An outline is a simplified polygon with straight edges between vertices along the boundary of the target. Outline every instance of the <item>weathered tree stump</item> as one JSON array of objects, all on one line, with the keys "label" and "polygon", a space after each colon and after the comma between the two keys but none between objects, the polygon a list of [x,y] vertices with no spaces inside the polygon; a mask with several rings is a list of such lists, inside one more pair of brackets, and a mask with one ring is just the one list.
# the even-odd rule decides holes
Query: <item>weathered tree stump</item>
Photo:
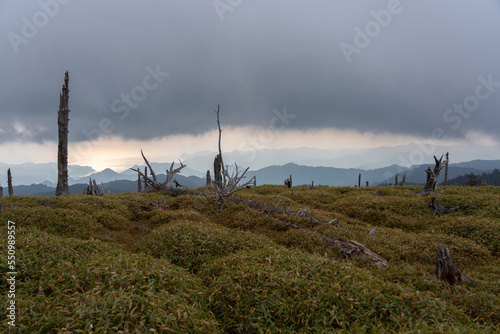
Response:
[{"label": "weathered tree stump", "polygon": [[433,193],[436,191],[440,172],[441,170],[445,165],[446,161],[442,161],[443,157],[443,156],[438,160],[434,155],[435,165],[434,170],[429,167],[426,171],[427,175],[427,180],[423,190],[418,193],[421,195],[428,195]]},{"label": "weathered tree stump", "polygon": [[449,156],[449,152],[447,152],[446,155],[445,167],[444,184],[443,184],[446,188],[448,176],[448,172]]},{"label": "weathered tree stump", "polygon": [[444,281],[450,285],[460,284],[462,281],[462,274],[458,270],[456,264],[452,261],[449,249],[446,247],[438,246],[436,252],[436,265],[434,273],[438,279]]},{"label": "weathered tree stump", "polygon": [[211,176],[210,174],[210,170],[207,170],[206,177],[206,186],[211,186],[212,184]]},{"label": "weathered tree stump", "polygon": [[142,182],[140,173],[138,173],[138,192],[142,192]]},{"label": "weathered tree stump", "polygon": [[437,201],[436,197],[432,197],[430,202],[429,207],[434,214],[440,216],[447,213],[455,212],[460,207],[450,208],[452,209],[447,209],[441,204]]},{"label": "weathered tree stump", "polygon": [[104,190],[102,182],[101,184],[101,188],[99,188],[95,180],[96,179],[92,180],[90,177],[89,179],[89,187],[88,185],[86,189],[84,189],[83,194],[86,195],[96,196],[100,196],[104,195]]},{"label": "weathered tree stump", "polygon": [[407,176],[406,172],[405,172],[402,177],[402,179],[400,185],[403,186],[405,185],[406,179],[406,174]]}]

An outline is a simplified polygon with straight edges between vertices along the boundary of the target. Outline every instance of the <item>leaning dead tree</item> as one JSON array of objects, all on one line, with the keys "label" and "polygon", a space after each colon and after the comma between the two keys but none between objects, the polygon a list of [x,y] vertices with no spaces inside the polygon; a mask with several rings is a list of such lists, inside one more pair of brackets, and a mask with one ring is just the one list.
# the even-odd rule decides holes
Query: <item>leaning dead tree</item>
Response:
[{"label": "leaning dead tree", "polygon": [[12,180],[12,176],[10,168],[9,168],[7,172],[8,178],[8,194],[9,196],[13,196],[14,192],[13,189]]},{"label": "leaning dead tree", "polygon": [[214,182],[213,182],[215,193],[215,202],[223,206],[225,200],[232,194],[245,188],[253,184],[252,180],[240,185],[240,181],[244,178],[249,168],[248,166],[244,171],[241,171],[236,163],[234,171],[230,174],[229,170],[229,166],[225,165],[224,166],[221,148],[221,133],[222,133],[219,116],[220,112],[220,104],[216,112],[219,135],[218,140],[218,148],[219,152],[214,161]]},{"label": "leaning dead tree", "polygon": [[68,135],[69,111],[69,76],[68,71],[65,72],[64,84],[62,87],[62,91],[60,95],[60,103],[58,115],[58,133],[59,137],[58,148],[58,179],[56,191],[56,196],[65,196],[69,195],[68,176]]},{"label": "leaning dead tree", "polygon": [[436,191],[440,172],[441,170],[445,165],[446,161],[443,161],[443,156],[438,160],[435,155],[434,157],[435,163],[434,170],[429,167],[426,171],[427,175],[427,180],[423,190],[418,193],[421,195],[428,195],[433,193]]},{"label": "leaning dead tree", "polygon": [[180,167],[174,169],[174,163],[173,161],[169,169],[166,170],[167,177],[165,182],[159,182],[155,173],[149,162],[146,158],[142,150],[141,149],[141,154],[148,168],[152,178],[148,177],[146,170],[143,174],[139,168],[130,168],[139,174],[143,179],[145,184],[145,188],[144,192],[160,192],[174,196],[189,194],[193,193],[184,190],[178,189],[173,188],[172,183],[178,185],[178,183],[175,179],[175,175],[181,171],[185,166],[180,160]]}]

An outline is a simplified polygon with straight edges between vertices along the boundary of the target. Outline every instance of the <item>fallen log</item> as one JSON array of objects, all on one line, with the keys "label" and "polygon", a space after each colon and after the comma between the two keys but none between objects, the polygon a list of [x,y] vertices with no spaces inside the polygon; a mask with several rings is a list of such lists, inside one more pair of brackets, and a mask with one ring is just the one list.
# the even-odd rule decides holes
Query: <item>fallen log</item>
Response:
[{"label": "fallen log", "polygon": [[291,211],[291,206],[287,209],[278,208],[279,202],[274,206],[264,204],[253,201],[247,201],[242,199],[236,198],[230,198],[229,200],[237,204],[243,204],[262,212],[279,214],[283,214],[297,217],[305,219],[309,222],[318,225],[323,225],[332,223],[335,219],[329,222],[323,222],[315,218],[312,211],[310,217],[306,217],[305,213],[309,207],[307,206],[296,213]]},{"label": "fallen log", "polygon": [[[288,210],[281,209],[276,206],[271,206],[251,201],[242,200],[242,199],[231,198],[230,200],[238,204],[244,204],[259,211],[268,213],[267,217],[287,228],[299,230],[307,232],[307,233],[317,235],[325,241],[327,245],[338,249],[343,255],[348,256],[355,254],[364,260],[372,263],[373,265],[387,267],[389,264],[387,260],[372,251],[363,245],[353,240],[347,241],[341,241],[303,228],[297,225],[278,218],[272,217],[271,213],[285,214],[300,217],[305,217],[300,214],[295,214]],[[320,221],[320,225],[328,224]],[[305,218],[308,222],[311,218]]]}]

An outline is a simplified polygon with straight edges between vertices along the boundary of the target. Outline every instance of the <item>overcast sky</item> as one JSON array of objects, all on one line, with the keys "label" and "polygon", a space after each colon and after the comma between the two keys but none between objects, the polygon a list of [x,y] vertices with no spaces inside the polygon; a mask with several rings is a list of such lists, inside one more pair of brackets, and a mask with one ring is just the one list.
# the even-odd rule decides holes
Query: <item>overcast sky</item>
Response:
[{"label": "overcast sky", "polygon": [[0,0],[0,160],[7,163],[56,161],[58,98],[65,70],[70,74],[70,163],[89,164],[100,167],[106,159],[115,164],[140,161],[139,148],[149,150],[156,160],[177,159],[180,154],[216,148],[216,125],[214,111],[220,103],[226,150],[310,146],[325,148],[394,145],[435,138],[445,142],[473,142],[479,145],[500,145],[500,2],[496,0],[343,1],[325,0],[304,1],[285,0],[99,1],[51,0],[29,1]]}]

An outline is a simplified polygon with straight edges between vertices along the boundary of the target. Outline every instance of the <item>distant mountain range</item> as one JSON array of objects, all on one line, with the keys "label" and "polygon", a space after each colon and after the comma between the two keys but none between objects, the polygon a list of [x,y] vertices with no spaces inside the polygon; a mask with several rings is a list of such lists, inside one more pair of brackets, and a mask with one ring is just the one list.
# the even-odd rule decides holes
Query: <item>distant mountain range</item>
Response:
[{"label": "distant mountain range", "polygon": [[[305,147],[301,148],[281,149],[261,149],[257,150],[224,152],[224,160],[226,164],[233,165],[235,161],[243,168],[249,167],[256,172],[270,166],[284,166],[292,162],[297,165],[315,167],[331,167],[341,169],[352,169],[354,174],[362,172],[370,182],[381,182],[380,177],[368,177],[371,173],[363,173],[364,171],[370,171],[388,168],[388,172],[394,172],[393,165],[402,166],[397,170],[412,169],[414,165],[433,164],[433,155],[439,155],[449,151],[451,161],[456,167],[473,168],[483,171],[490,171],[498,167],[497,161],[500,157],[500,148],[495,146],[480,146],[467,144],[451,146],[440,146],[428,144],[409,144],[400,146],[382,147],[367,149],[318,149]],[[6,170],[11,167],[13,176],[13,185],[25,185],[42,183],[49,186],[55,186],[57,179],[57,166],[56,162],[39,164],[29,163],[14,165],[10,165],[0,162],[0,185],[6,185]],[[99,172],[88,166],[69,165],[69,184],[87,183],[89,176],[106,183],[112,181],[122,179],[132,180],[136,177],[136,173],[128,169],[118,172],[108,169]],[[187,167],[182,170],[182,175],[191,175],[204,178],[208,169],[213,170],[213,161],[216,153],[207,151],[201,151],[191,154],[183,154],[180,158]],[[152,163],[154,170],[158,173],[165,173],[166,169],[170,167],[170,163]],[[474,157],[465,161],[463,157]],[[142,168],[144,166],[129,166]],[[475,159],[473,163],[468,161]],[[388,173],[386,178],[391,177]],[[343,175],[343,171],[338,172]]]},{"label": "distant mountain range", "polygon": [[[258,185],[267,184],[283,184],[284,180],[292,175],[294,185],[309,184],[335,186],[357,186],[359,174],[361,174],[361,185],[365,186],[367,180],[370,185],[374,185],[394,183],[394,178],[397,173],[400,181],[403,174],[407,173],[406,184],[424,184],[426,179],[425,169],[433,164],[424,164],[407,168],[396,165],[368,170],[353,168],[317,167],[290,163],[278,166],[269,166],[247,173],[246,181],[255,176]],[[84,177],[70,180],[70,194],[81,193],[86,187],[90,178],[95,179],[98,184],[103,184],[105,193],[137,192],[137,173],[130,170],[118,173],[109,168],[99,172],[94,172]],[[449,164],[448,179],[450,180],[471,173],[478,175],[491,172],[500,168],[500,160],[476,160],[468,162]],[[32,195],[51,196],[55,194],[55,183],[46,180],[38,183],[34,182],[30,185],[16,185],[13,192],[17,195]],[[188,188],[196,188],[205,185],[205,177],[200,177],[201,172],[195,172],[199,176],[194,175],[186,176],[177,174],[176,178],[179,183]],[[152,163],[153,168],[157,173],[170,167],[170,164]],[[72,166],[72,171],[89,172],[92,168],[83,166]],[[158,179],[163,182],[166,178],[166,174],[159,174]],[[181,174],[185,174],[187,168],[184,168]],[[32,164],[29,166],[36,168],[37,164]],[[19,170],[13,167],[13,174],[16,175],[14,171]],[[47,164],[43,164],[42,168],[47,168]],[[4,195],[8,191],[4,188]]]},{"label": "distant mountain range", "polygon": [[[105,182],[103,181],[99,181],[95,178],[99,188],[102,184],[105,193],[112,193],[135,192],[138,190],[138,184],[137,180],[129,180],[123,179]],[[32,184],[30,185],[25,185],[13,186],[14,194],[22,196],[30,195],[39,196],[55,196],[55,186],[52,186],[44,184]],[[194,176],[187,176],[177,175],[176,180],[183,186],[187,188],[196,188],[205,185],[205,180]],[[88,178],[86,183],[77,183],[69,186],[69,194],[80,194],[86,189],[89,183]],[[157,175],[159,181],[163,183],[166,179],[166,174]],[[4,186],[4,196],[7,195],[7,190]]]},{"label": "distant mountain range", "polygon": [[[406,184],[424,184],[426,180],[425,168],[433,165],[429,164],[414,166],[407,168],[395,165],[371,170],[355,169],[353,168],[347,169],[328,167],[312,167],[299,165],[292,163],[281,166],[271,166],[255,171],[249,172],[249,177],[257,176],[257,184],[283,184],[284,181],[291,173],[294,185],[309,184],[313,181],[317,185],[342,186],[353,186],[358,184],[359,173],[361,176],[361,185],[365,186],[367,181],[372,185],[394,183],[395,175],[399,174],[399,181],[401,181],[403,174],[407,173]],[[494,161],[472,161],[470,165],[476,167],[468,167],[467,163],[455,164],[449,164],[448,179],[454,178],[469,173],[480,174],[483,172],[490,172],[494,169],[500,167],[500,160]]]},{"label": "distant mountain range", "polygon": [[[382,168],[393,165],[397,165],[409,168],[414,165],[419,165],[427,163],[433,163],[433,155],[439,156],[449,151],[451,163],[475,160],[495,160],[500,159],[500,147],[494,146],[482,146],[463,144],[464,145],[442,146],[430,144],[409,144],[396,146],[365,149],[319,149],[306,147],[286,149],[264,149],[243,151],[223,152],[225,163],[230,164],[237,162],[239,166],[249,167],[254,171],[265,167],[286,165],[291,162],[300,165],[316,167],[333,167],[347,169],[352,168],[364,170],[370,170]],[[205,151],[192,154],[185,154],[180,157],[189,167],[204,173],[197,176],[203,176],[207,169],[212,169],[215,153]],[[471,157],[466,159],[463,157]]]}]

